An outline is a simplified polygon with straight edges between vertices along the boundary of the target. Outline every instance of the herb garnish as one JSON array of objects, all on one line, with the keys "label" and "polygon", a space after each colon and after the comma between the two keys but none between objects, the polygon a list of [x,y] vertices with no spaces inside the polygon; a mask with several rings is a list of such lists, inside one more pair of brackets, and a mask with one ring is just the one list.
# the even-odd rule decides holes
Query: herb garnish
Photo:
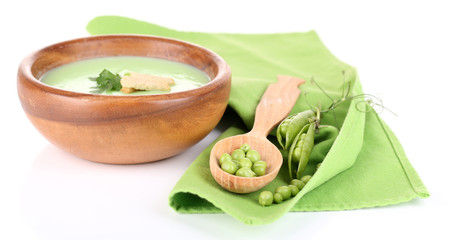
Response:
[{"label": "herb garnish", "polygon": [[114,90],[119,91],[122,87],[120,81],[122,77],[118,74],[114,74],[106,69],[104,69],[99,75],[98,77],[93,77],[89,80],[96,81],[97,85],[97,86],[93,87],[91,93],[99,93],[99,94],[107,91]]}]

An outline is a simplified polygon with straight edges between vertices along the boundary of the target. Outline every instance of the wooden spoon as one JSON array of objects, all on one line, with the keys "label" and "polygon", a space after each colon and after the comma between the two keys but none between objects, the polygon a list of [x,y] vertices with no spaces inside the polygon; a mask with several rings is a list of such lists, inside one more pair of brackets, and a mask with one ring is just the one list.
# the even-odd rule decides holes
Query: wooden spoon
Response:
[{"label": "wooden spoon", "polygon": [[[256,109],[254,125],[251,131],[245,134],[229,137],[217,142],[210,152],[210,170],[217,183],[227,190],[236,193],[248,193],[256,191],[260,189],[272,181],[277,175],[283,162],[283,158],[278,148],[274,145],[266,138],[273,128],[285,118],[286,118],[293,107],[300,93],[299,86],[305,82],[303,79],[290,76],[278,75],[278,83],[270,84],[267,88]],[[233,150],[240,148],[245,142],[260,153],[261,157],[267,164],[266,175],[258,177],[241,177],[229,174],[221,169],[219,163],[219,158],[224,153],[232,154]]]}]

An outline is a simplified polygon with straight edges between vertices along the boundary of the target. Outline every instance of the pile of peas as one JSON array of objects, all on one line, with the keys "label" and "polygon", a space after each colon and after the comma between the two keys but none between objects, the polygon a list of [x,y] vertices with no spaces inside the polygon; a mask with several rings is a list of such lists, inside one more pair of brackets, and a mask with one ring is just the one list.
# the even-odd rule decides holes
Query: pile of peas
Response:
[{"label": "pile of peas", "polygon": [[295,196],[299,193],[300,189],[301,191],[305,185],[310,180],[311,176],[309,175],[304,175],[300,180],[298,179],[293,179],[288,186],[281,186],[277,187],[274,194],[270,191],[263,191],[260,193],[258,201],[260,205],[264,206],[268,206],[272,204],[273,204],[273,202],[277,203],[281,203],[283,201]]},{"label": "pile of peas", "polygon": [[239,148],[233,151],[231,155],[227,153],[223,153],[220,158],[219,162],[221,169],[230,174],[242,177],[252,177],[261,176],[265,175],[267,166],[266,162],[261,160],[261,156],[256,150],[252,149],[249,144],[245,143]]}]

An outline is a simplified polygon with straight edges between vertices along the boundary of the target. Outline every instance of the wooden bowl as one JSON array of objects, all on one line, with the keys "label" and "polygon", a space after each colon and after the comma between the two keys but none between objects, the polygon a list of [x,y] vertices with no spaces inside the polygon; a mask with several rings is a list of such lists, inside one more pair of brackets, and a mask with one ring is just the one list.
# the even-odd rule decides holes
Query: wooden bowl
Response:
[{"label": "wooden bowl", "polygon": [[[256,191],[262,188],[275,179],[279,171],[283,161],[283,159],[279,149],[268,140],[263,138],[254,136],[250,134],[244,134],[223,139],[217,143],[215,145],[211,151],[210,160],[209,162],[212,175],[218,184],[228,191],[236,193],[248,193]],[[230,174],[222,170],[219,163],[219,159],[223,152],[231,154],[234,150],[239,148],[245,142],[260,153],[261,159],[267,163],[266,174],[258,177],[241,177]]]},{"label": "wooden bowl", "polygon": [[[72,40],[51,45],[29,55],[21,62],[18,72],[17,87],[19,98],[26,115],[39,132],[49,141],[60,148],[78,157],[96,162],[116,164],[132,164],[156,161],[178,154],[204,138],[217,124],[225,111],[229,98],[231,83],[231,70],[223,59],[212,51],[190,43],[166,38],[135,35],[103,35]],[[47,85],[38,80],[46,72],[61,65],[81,60],[109,56],[143,56],[160,58],[189,64],[205,72],[212,80],[208,84],[192,90],[167,94],[131,96],[123,96],[101,95],[81,93],[64,90]]]}]

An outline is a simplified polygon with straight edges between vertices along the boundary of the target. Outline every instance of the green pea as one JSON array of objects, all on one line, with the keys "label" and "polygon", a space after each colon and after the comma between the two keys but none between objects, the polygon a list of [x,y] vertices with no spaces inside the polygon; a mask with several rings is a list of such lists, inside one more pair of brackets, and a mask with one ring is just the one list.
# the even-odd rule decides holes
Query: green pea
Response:
[{"label": "green pea", "polygon": [[269,191],[262,191],[259,196],[259,200],[258,200],[260,205],[264,206],[268,206],[272,204],[273,202],[273,193]]},{"label": "green pea", "polygon": [[247,153],[251,148],[249,144],[245,143],[239,148],[245,152],[243,153]]},{"label": "green pea", "polygon": [[253,165],[261,165],[266,167],[267,165],[267,163],[265,161],[261,160],[254,162]]},{"label": "green pea", "polygon": [[237,167],[237,169],[240,168],[240,161],[238,160],[233,159],[231,160]]},{"label": "green pea", "polygon": [[245,155],[244,151],[240,149],[237,149],[233,151],[231,155],[232,159],[239,160],[245,157]]},{"label": "green pea", "polygon": [[243,159],[239,160],[239,166],[240,168],[244,167],[251,168],[253,165],[251,161],[252,160],[250,160],[247,158],[241,158]]},{"label": "green pea", "polygon": [[251,149],[246,153],[246,157],[249,158],[254,164],[257,161],[261,160],[261,156],[260,155],[256,150],[252,149]]},{"label": "green pea", "polygon": [[297,141],[295,146],[297,147],[295,148],[299,148],[303,146],[305,141],[306,135],[306,133],[302,133],[300,136],[298,141]]},{"label": "green pea", "polygon": [[243,167],[239,168],[236,172],[236,176],[245,177],[255,177],[256,175],[250,168],[246,167]]},{"label": "green pea", "polygon": [[291,179],[290,185],[293,185],[295,186],[300,190],[298,191],[302,190],[305,185],[306,184],[302,181],[298,179],[293,179],[292,181]]},{"label": "green pea", "polygon": [[221,166],[221,169],[228,173],[233,175],[234,174],[235,174],[238,168],[236,164],[230,160],[224,160]]},{"label": "green pea", "polygon": [[300,180],[306,184],[307,184],[307,183],[311,178],[311,176],[310,175],[306,175],[304,176],[300,179]]},{"label": "green pea", "polygon": [[223,161],[226,160],[232,160],[232,157],[227,153],[223,153],[220,158],[219,161],[220,165],[222,165]]},{"label": "green pea", "polygon": [[274,202],[279,203],[280,203],[284,200],[282,195],[281,194],[276,192],[273,196],[273,198]]},{"label": "green pea", "polygon": [[292,121],[290,120],[291,121],[286,121],[284,122],[279,126],[280,130],[280,134],[283,136],[285,136],[290,122]]},{"label": "green pea", "polygon": [[287,187],[289,187],[291,191],[291,195],[292,197],[296,196],[299,192],[299,189],[294,185],[290,185]]},{"label": "green pea", "polygon": [[301,149],[300,147],[296,147],[293,151],[292,159],[294,163],[299,163],[299,161],[301,157]]},{"label": "green pea", "polygon": [[283,200],[286,200],[290,198],[291,196],[291,189],[287,186],[279,186],[276,190],[275,192],[281,194],[283,198]]},{"label": "green pea", "polygon": [[266,168],[262,166],[252,166],[252,168],[251,168],[253,172],[255,172],[257,176],[264,176],[266,173]]},{"label": "green pea", "polygon": [[253,164],[252,169],[256,174],[258,176],[262,176],[266,174],[266,169],[267,165],[265,161],[257,161]]}]

